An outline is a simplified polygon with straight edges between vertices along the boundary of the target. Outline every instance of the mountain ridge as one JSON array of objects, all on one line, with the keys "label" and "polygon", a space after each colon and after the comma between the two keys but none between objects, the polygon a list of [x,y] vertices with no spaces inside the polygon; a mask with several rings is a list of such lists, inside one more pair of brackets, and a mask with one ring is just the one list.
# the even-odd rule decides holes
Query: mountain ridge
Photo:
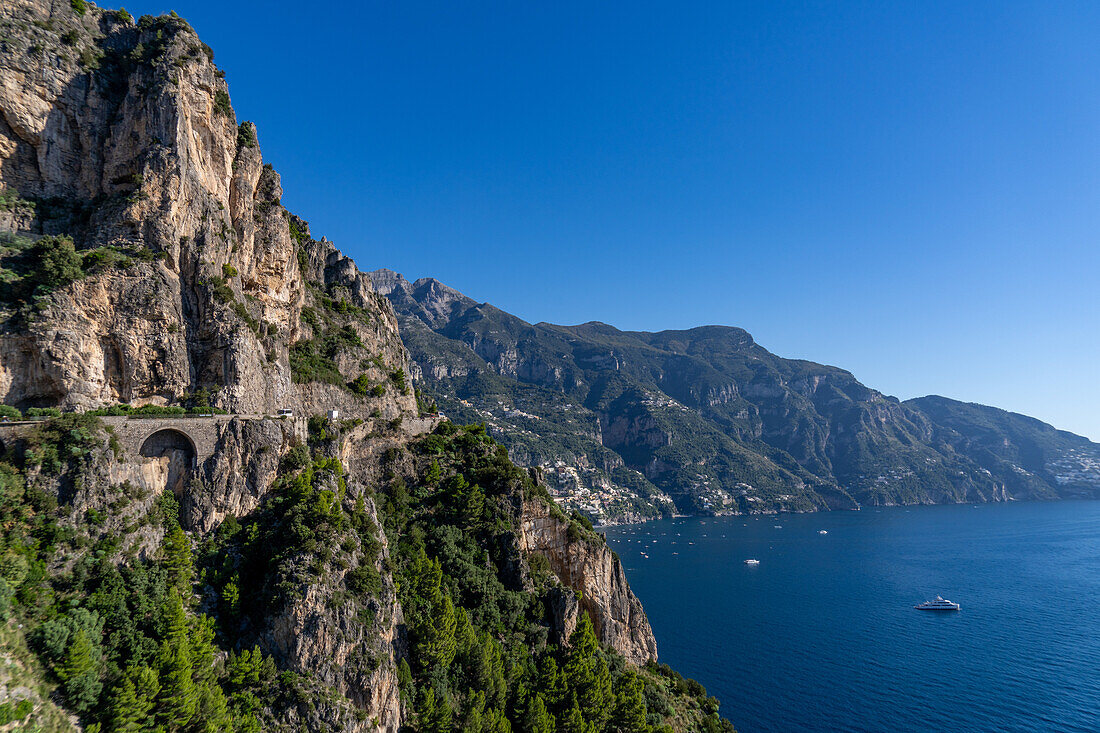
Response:
[{"label": "mountain ridge", "polygon": [[[1098,495],[1100,476],[1092,467],[1100,446],[1065,431],[1039,462],[1070,461],[1064,474],[1031,460],[1025,465],[998,458],[967,438],[981,422],[973,409],[945,424],[933,396],[903,401],[861,384],[849,370],[802,359],[785,359],[768,352],[745,329],[721,324],[659,331],[624,331],[598,321],[570,326],[527,322],[492,305],[475,300],[433,278],[408,279],[390,271],[371,278],[394,305],[419,378],[445,408],[467,419],[483,419],[520,462],[541,466],[552,477],[560,475],[559,498],[599,521],[621,521],[677,512],[805,511],[872,504],[957,502]],[[596,430],[562,424],[553,414],[573,410]],[[540,409],[532,391],[545,397],[550,408]]]}]

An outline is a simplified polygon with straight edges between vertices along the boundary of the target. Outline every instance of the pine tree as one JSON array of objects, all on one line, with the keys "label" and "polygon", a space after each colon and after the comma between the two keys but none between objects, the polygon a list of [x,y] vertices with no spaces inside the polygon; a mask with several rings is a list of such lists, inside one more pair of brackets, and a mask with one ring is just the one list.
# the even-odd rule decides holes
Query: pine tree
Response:
[{"label": "pine tree", "polygon": [[510,722],[502,710],[493,710],[491,709],[486,711],[483,717],[483,722],[482,733],[511,733],[512,727]]},{"label": "pine tree", "polygon": [[416,717],[421,731],[428,731],[430,726],[436,715],[436,708],[435,693],[433,689],[429,688],[422,695],[416,707]]},{"label": "pine tree", "polygon": [[397,667],[397,672],[399,691],[402,702],[408,705],[410,700],[415,698],[415,688],[411,671],[407,659],[402,658]]},{"label": "pine tree", "polygon": [[161,549],[164,562],[164,566],[167,570],[170,584],[177,589],[183,598],[190,598],[193,575],[193,558],[190,541],[185,532],[178,525],[166,533]]},{"label": "pine tree", "polygon": [[455,640],[454,636],[455,620],[455,609],[449,595],[443,593],[441,603],[436,606],[427,624],[420,627],[427,630],[426,637],[420,647],[421,654],[427,668],[437,667],[445,669],[449,666],[455,655]]},{"label": "pine tree", "polygon": [[184,729],[194,716],[198,701],[194,681],[194,668],[191,655],[190,630],[182,600],[177,589],[173,589],[170,594],[168,613],[168,631],[160,652],[161,683],[159,717],[169,731],[179,731]]},{"label": "pine tree", "polygon": [[538,688],[548,706],[556,708],[563,703],[567,690],[565,679],[563,674],[554,658],[547,654],[539,661],[538,670]]},{"label": "pine tree", "polygon": [[202,686],[197,692],[196,710],[191,729],[197,733],[220,733],[232,730],[232,721],[228,709],[228,704],[222,689],[216,684]]},{"label": "pine tree", "polygon": [[649,729],[647,721],[647,712],[644,696],[644,685],[637,673],[632,670],[627,670],[615,683],[616,704],[611,723],[611,729],[617,733],[647,733]]},{"label": "pine tree", "polygon": [[137,701],[137,711],[140,717],[145,723],[143,730],[149,727],[160,688],[160,684],[156,670],[144,665],[135,669],[130,676],[134,683]]},{"label": "pine tree", "polygon": [[453,712],[451,703],[447,695],[437,697],[434,690],[430,688],[421,696],[421,701],[417,708],[417,717],[420,733],[451,733],[453,724]]},{"label": "pine tree", "polygon": [[110,710],[110,733],[139,733],[151,727],[150,715],[160,686],[155,672],[150,667],[130,667],[114,689]]},{"label": "pine tree", "polygon": [[466,612],[460,608],[456,610],[456,643],[461,650],[466,643],[470,645],[461,656],[466,675],[466,680],[469,686],[485,695],[487,707],[493,709],[502,709],[506,700],[507,692],[502,651],[500,645],[486,632],[482,632],[480,636],[476,636],[466,620]]},{"label": "pine tree", "polygon": [[610,719],[615,703],[612,680],[606,661],[602,658],[596,658],[591,665],[592,673],[592,680],[591,684],[578,690],[579,703],[586,719],[598,730],[602,730]]},{"label": "pine tree", "polygon": [[481,523],[484,513],[485,495],[481,488],[477,485],[473,485],[467,489],[462,499],[462,516],[467,526],[476,527]]},{"label": "pine tree", "polygon": [[135,686],[130,676],[126,675],[114,688],[111,705],[111,732],[116,733],[139,733],[144,722],[138,713],[138,703]]},{"label": "pine tree", "polygon": [[[511,704],[508,709],[509,713],[508,717],[520,723],[525,719],[532,694],[520,675],[523,673],[520,670],[513,668],[516,677],[510,690],[510,696]],[[531,681],[537,684],[537,679]]]},{"label": "pine tree", "polygon": [[214,667],[216,652],[213,642],[215,635],[213,620],[203,614],[197,618],[191,620],[191,655],[193,666],[193,679],[196,685],[205,686],[216,685],[216,671]]},{"label": "pine tree", "polygon": [[95,663],[93,657],[93,648],[87,632],[83,628],[79,628],[72,637],[64,660],[57,670],[58,677],[64,682],[68,680],[85,674],[93,669]]},{"label": "pine tree", "polygon": [[408,595],[406,606],[406,613],[418,616],[430,614],[433,609],[441,600],[441,593],[442,571],[439,563],[428,558],[422,547],[406,572]]},{"label": "pine tree", "polygon": [[240,609],[240,592],[236,574],[234,578],[228,581],[223,588],[221,599],[224,613],[231,619],[238,617]]},{"label": "pine tree", "polygon": [[97,668],[98,653],[85,629],[79,628],[73,636],[64,661],[57,670],[58,676],[64,682],[63,687],[68,704],[78,712],[83,713],[95,707],[102,689]]},{"label": "pine tree", "polygon": [[555,725],[553,717],[548,711],[543,698],[541,694],[536,694],[527,701],[527,708],[522,720],[522,730],[526,733],[555,733]]},{"label": "pine tree", "polygon": [[[203,614],[194,619],[189,619],[189,654],[191,666],[191,679],[194,703],[194,715],[191,722],[191,729],[200,733],[216,733],[231,727],[227,701],[216,677],[215,660],[217,652],[213,642],[215,635],[213,620]],[[257,678],[263,654],[257,649],[255,655],[250,655],[248,672],[250,677]]]},{"label": "pine tree", "polygon": [[438,485],[442,475],[441,469],[438,462],[434,458],[425,476],[425,483],[430,486],[434,486]]},{"label": "pine tree", "polygon": [[502,648],[495,640],[487,636],[484,655],[488,674],[485,689],[487,705],[493,709],[503,709],[507,695],[507,686]]},{"label": "pine tree", "polygon": [[560,729],[561,733],[591,733],[591,727],[587,724],[579,707],[574,700],[573,706],[567,712],[561,721]]},{"label": "pine tree", "polygon": [[485,706],[485,697],[483,693],[474,691],[470,691],[467,696],[465,708],[463,712],[461,728],[460,729],[461,733],[482,733],[483,729],[483,717]]},{"label": "pine tree", "polygon": [[600,655],[599,645],[590,619],[586,613],[579,619],[576,629],[570,639],[571,647],[564,668],[564,673],[567,685],[576,695],[577,701],[584,718],[598,729],[602,729],[609,718],[614,702],[611,678],[606,663]]},{"label": "pine tree", "polygon": [[445,695],[436,701],[435,715],[431,722],[430,733],[451,733],[453,726],[453,706],[449,696]]},{"label": "pine tree", "polygon": [[410,569],[411,600],[410,627],[413,644],[414,658],[422,670],[430,670],[437,667],[445,669],[452,663],[456,650],[456,613],[449,595],[442,589],[442,570],[438,560],[429,560],[422,550]]},{"label": "pine tree", "polygon": [[460,659],[465,666],[471,669],[477,664],[477,658],[480,653],[480,645],[478,635],[471,623],[467,611],[461,607],[455,609],[455,632],[456,658]]},{"label": "pine tree", "polygon": [[111,732],[116,733],[139,733],[145,725],[145,718],[137,694],[135,685],[131,676],[127,673],[115,688],[111,705]]},{"label": "pine tree", "polygon": [[570,646],[569,660],[578,659],[582,661],[586,661],[595,655],[599,648],[599,644],[590,618],[587,612],[583,612],[569,640]]}]

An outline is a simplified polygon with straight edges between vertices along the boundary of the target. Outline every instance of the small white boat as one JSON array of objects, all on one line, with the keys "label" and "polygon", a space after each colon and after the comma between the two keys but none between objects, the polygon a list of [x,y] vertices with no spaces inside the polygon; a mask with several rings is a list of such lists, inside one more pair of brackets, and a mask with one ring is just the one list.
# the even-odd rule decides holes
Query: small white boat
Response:
[{"label": "small white boat", "polygon": [[824,535],[829,533],[825,530],[820,530],[819,529],[818,534]]},{"label": "small white boat", "polygon": [[782,527],[782,525],[774,525],[774,528],[777,529],[781,529]]},{"label": "small white boat", "polygon": [[956,611],[960,610],[960,604],[944,599],[938,595],[935,600],[924,602],[914,607],[916,610],[939,611]]},{"label": "small white boat", "polygon": [[744,560],[744,564],[749,565],[759,565],[760,563],[761,562],[757,559],[752,558]]}]

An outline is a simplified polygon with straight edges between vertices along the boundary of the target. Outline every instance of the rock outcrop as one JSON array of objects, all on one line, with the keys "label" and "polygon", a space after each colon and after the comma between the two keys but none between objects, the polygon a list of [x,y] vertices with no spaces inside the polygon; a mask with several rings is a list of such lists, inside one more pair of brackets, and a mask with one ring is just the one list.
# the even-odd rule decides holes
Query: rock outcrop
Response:
[{"label": "rock outcrop", "polygon": [[588,612],[601,642],[615,649],[631,662],[641,664],[657,657],[656,642],[641,603],[630,589],[618,557],[597,537],[571,538],[569,522],[554,514],[544,501],[530,500],[524,502],[520,520],[521,525],[520,548],[527,553],[537,553],[547,558],[551,569],[564,585],[580,596],[579,604],[562,595],[554,606],[554,630],[566,638],[573,632],[580,609]]},{"label": "rock outcrop", "polygon": [[[380,536],[382,549],[374,568],[382,574],[382,588],[377,598],[371,600],[367,608],[368,617],[364,618],[363,608],[344,592],[346,570],[333,568],[267,623],[262,634],[265,648],[270,649],[294,671],[307,676],[316,686],[317,700],[338,692],[336,701],[330,700],[313,713],[326,729],[336,729],[350,733],[397,733],[401,727],[402,712],[395,661],[403,653],[403,619],[393,579],[385,569],[389,563],[389,553],[384,534]],[[373,501],[365,499],[367,514],[376,527],[380,526]],[[301,721],[309,730],[318,727],[307,718]],[[346,559],[355,562],[356,552]],[[361,492],[361,488],[353,487],[353,493]]]},{"label": "rock outcrop", "polygon": [[[390,305],[331,243],[313,241],[302,221],[291,234],[290,216],[281,205],[280,176],[262,161],[254,125],[236,121],[224,76],[213,63],[213,54],[184,20],[174,16],[144,17],[136,24],[125,14],[89,8],[80,16],[66,4],[14,0],[0,8],[5,37],[0,63],[0,191],[17,192],[25,213],[0,219],[7,232],[32,238],[49,234],[72,236],[79,251],[108,253],[125,266],[101,266],[20,313],[15,303],[0,304],[0,400],[20,406],[51,405],[84,409],[117,402],[166,404],[206,391],[215,405],[240,413],[263,413],[287,406],[317,413],[332,408],[365,415],[377,410],[391,418],[416,411],[412,396],[396,389],[379,396],[351,395],[343,385],[365,373],[374,384],[409,368]],[[296,372],[294,345],[347,326],[348,345],[322,381]],[[326,304],[338,309],[340,318],[327,318]]]},{"label": "rock outcrop", "polygon": [[228,516],[240,517],[255,509],[276,479],[280,460],[294,442],[305,442],[305,431],[301,421],[235,420],[225,425],[219,437],[214,455],[202,465],[181,496],[181,507],[184,526],[191,531],[205,533],[215,528]]}]

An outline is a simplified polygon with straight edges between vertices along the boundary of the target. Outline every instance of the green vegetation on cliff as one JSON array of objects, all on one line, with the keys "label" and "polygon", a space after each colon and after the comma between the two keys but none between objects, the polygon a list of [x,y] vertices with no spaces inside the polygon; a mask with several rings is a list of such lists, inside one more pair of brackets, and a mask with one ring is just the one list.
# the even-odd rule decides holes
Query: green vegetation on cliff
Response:
[{"label": "green vegetation on cliff", "polygon": [[47,677],[42,683],[56,686],[62,700],[91,730],[136,731],[162,726],[165,731],[200,730],[259,731],[255,717],[235,704],[230,680],[235,664],[232,658],[224,669],[218,666],[213,620],[195,611],[194,570],[190,541],[178,524],[176,503],[169,493],[154,505],[152,519],[162,525],[164,538],[154,559],[119,556],[122,536],[95,536],[100,512],[89,508],[85,522],[70,522],[65,489],[94,479],[86,470],[100,453],[109,450],[95,417],[71,414],[44,424],[37,433],[0,457],[0,522],[5,528],[0,544],[3,563],[0,581],[0,615],[5,623],[17,618]]},{"label": "green vegetation on cliff", "polygon": [[[696,683],[684,683],[677,675],[630,667],[619,655],[598,645],[589,616],[582,613],[566,647],[547,639],[548,596],[553,586],[549,574],[526,569],[510,539],[518,535],[516,520],[523,496],[549,498],[478,425],[459,429],[447,423],[414,446],[416,465],[427,467],[413,484],[394,476],[384,502],[384,520],[409,631],[409,673],[402,692],[415,702],[419,731],[506,731],[631,731],[670,730],[669,722],[686,715],[692,730],[733,730],[717,716],[717,703]],[[577,541],[603,542],[588,526],[577,525]]]},{"label": "green vegetation on cliff", "polygon": [[[48,704],[49,690],[92,731],[249,731],[279,729],[289,717],[307,721],[316,701],[334,694],[325,681],[286,667],[270,635],[275,621],[321,591],[329,608],[345,608],[364,641],[344,664],[370,675],[382,663],[369,639],[381,633],[387,596],[395,591],[404,615],[407,644],[396,668],[409,731],[732,731],[702,687],[662,666],[632,667],[615,651],[599,646],[590,617],[581,612],[569,640],[552,638],[551,596],[563,591],[538,554],[527,559],[518,548],[518,517],[524,502],[550,499],[479,426],[459,428],[450,423],[406,447],[392,447],[383,459],[382,483],[373,489],[350,481],[340,459],[336,425],[314,418],[308,444],[295,445],[282,457],[275,482],[255,511],[227,519],[204,537],[191,536],[180,526],[178,501],[169,493],[146,501],[144,514],[118,534],[106,529],[101,509],[79,508],[80,492],[92,488],[118,510],[136,500],[132,486],[103,486],[102,462],[110,459],[109,438],[94,415],[69,414],[46,421],[0,455],[0,614],[8,629],[4,644],[9,655],[20,649],[43,692],[9,713],[43,721],[57,712]],[[602,543],[585,520],[569,523],[570,541]],[[151,553],[137,549],[152,536],[159,537]]]},{"label": "green vegetation on cliff", "polygon": [[89,275],[111,270],[126,270],[141,262],[152,262],[156,257],[150,250],[138,247],[124,248],[109,246],[80,250],[75,247],[73,239],[67,236],[47,236],[35,238],[0,232],[0,308],[31,305],[53,292]]}]

